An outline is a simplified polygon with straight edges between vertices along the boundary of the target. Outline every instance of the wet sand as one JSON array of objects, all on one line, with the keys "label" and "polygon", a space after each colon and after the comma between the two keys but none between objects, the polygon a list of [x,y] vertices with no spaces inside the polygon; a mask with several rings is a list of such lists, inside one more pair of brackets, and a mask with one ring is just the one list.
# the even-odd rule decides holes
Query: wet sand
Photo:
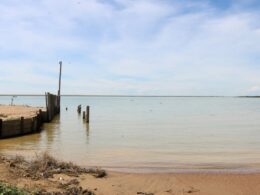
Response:
[{"label": "wet sand", "polygon": [[136,194],[144,194],[167,195],[181,195],[186,194],[209,195],[236,195],[240,194],[249,195],[253,195],[260,194],[260,174],[166,174],[168,173],[160,174],[143,174],[109,173],[107,178],[98,180],[92,177],[88,176],[81,176],[81,183],[83,187],[87,187],[91,189],[98,188],[97,194],[101,195],[110,194],[112,195],[121,194],[131,195]]}]

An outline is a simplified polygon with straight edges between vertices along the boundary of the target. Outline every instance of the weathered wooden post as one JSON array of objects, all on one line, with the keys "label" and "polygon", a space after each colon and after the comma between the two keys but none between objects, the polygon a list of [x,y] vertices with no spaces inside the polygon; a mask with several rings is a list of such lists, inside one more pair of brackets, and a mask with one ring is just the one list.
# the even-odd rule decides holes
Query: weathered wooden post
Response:
[{"label": "weathered wooden post", "polygon": [[48,116],[48,121],[49,123],[52,119],[52,106],[51,95],[48,91],[47,96],[48,105],[47,103],[48,106],[47,108]]},{"label": "weathered wooden post", "polygon": [[81,105],[78,105],[77,111],[79,115],[80,113],[81,115]]},{"label": "weathered wooden post", "polygon": [[83,111],[83,119],[87,118],[86,117],[86,113],[87,112]]},{"label": "weathered wooden post", "polygon": [[90,106],[87,106],[86,109],[86,122],[89,123],[90,111]]},{"label": "weathered wooden post", "polygon": [[2,136],[2,127],[3,123],[2,119],[0,119],[0,139]]},{"label": "weathered wooden post", "polygon": [[31,120],[31,126],[30,131],[33,132],[34,132],[34,122],[35,118],[34,116]]},{"label": "weathered wooden post", "polygon": [[43,114],[41,109],[40,108],[39,112],[41,123],[43,120]]},{"label": "weathered wooden post", "polygon": [[36,127],[37,131],[40,131],[41,125],[41,120],[39,112],[37,115],[37,120],[36,118],[37,124],[36,126],[38,127]]},{"label": "weathered wooden post", "polygon": [[58,107],[57,112],[60,113],[60,95],[61,85],[61,81],[62,67],[62,61],[59,62],[60,66],[59,81],[59,88],[58,93],[58,97],[57,102],[58,100],[58,106],[57,104]]}]

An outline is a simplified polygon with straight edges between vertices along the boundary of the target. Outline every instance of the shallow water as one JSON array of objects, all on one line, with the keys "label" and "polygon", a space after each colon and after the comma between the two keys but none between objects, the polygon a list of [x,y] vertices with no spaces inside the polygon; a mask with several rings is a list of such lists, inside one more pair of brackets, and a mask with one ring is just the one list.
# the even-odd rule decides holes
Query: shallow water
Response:
[{"label": "shallow water", "polygon": [[[61,115],[55,118],[52,123],[45,124],[41,133],[8,139],[0,140],[0,152],[4,153],[23,154],[27,155],[44,151],[48,151],[59,159],[71,161],[84,166],[100,166],[114,170],[135,171],[170,171],[203,169],[210,170],[260,170],[260,99],[256,98],[206,97],[123,97],[67,96],[62,98],[62,104]],[[18,96],[13,103],[42,106],[46,105],[43,97],[35,96],[29,97]],[[90,105],[91,109],[89,126],[82,120],[82,116],[77,114],[76,110],[78,103],[83,106]],[[11,98],[1,96],[0,104],[9,104]],[[68,106],[68,111],[64,110]]]}]

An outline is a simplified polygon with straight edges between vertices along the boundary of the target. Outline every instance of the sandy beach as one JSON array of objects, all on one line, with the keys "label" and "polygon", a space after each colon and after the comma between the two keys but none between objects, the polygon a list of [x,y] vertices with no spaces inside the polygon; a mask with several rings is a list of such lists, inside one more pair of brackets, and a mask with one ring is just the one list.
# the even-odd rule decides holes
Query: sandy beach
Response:
[{"label": "sandy beach", "polygon": [[109,173],[107,178],[103,179],[93,179],[93,177],[85,176],[81,176],[82,182],[82,186],[92,189],[98,188],[97,194],[102,195],[108,194],[115,195],[124,194],[128,195],[139,194],[170,195],[196,194],[201,195],[237,195],[241,194],[248,195],[255,195],[260,193],[260,174],[137,174],[115,173]]},{"label": "sandy beach", "polygon": [[[59,192],[61,193],[70,186],[77,186],[78,189],[86,189],[93,194],[100,195],[132,195],[136,194],[145,195],[181,195],[186,194],[209,195],[256,195],[260,193],[260,173],[240,174],[234,174],[228,173],[214,174],[198,173],[194,174],[184,173],[149,173],[145,174],[131,173],[125,173],[107,172],[107,176],[101,178],[97,178],[90,174],[84,173],[80,173],[76,175],[66,174],[68,173],[54,174],[50,177],[40,177],[36,179],[31,176],[33,175],[18,174],[24,166],[19,166],[19,160],[11,161],[0,160],[0,181],[6,183],[31,191],[40,190],[43,192]],[[51,164],[50,161],[44,164]],[[40,176],[45,174],[43,171]]]},{"label": "sandy beach", "polygon": [[22,116],[26,118],[27,117],[32,117],[36,116],[40,109],[44,110],[45,108],[36,107],[32,107],[24,105],[0,105],[0,118],[4,120],[5,120],[13,118],[18,118]]}]

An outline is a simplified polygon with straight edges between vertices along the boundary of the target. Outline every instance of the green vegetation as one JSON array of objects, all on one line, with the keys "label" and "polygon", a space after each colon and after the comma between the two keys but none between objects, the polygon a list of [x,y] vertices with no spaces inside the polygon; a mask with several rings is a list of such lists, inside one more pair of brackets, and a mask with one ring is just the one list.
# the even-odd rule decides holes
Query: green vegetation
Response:
[{"label": "green vegetation", "polygon": [[16,187],[2,183],[0,181],[0,195],[27,195],[28,193],[26,191],[19,189]]}]

